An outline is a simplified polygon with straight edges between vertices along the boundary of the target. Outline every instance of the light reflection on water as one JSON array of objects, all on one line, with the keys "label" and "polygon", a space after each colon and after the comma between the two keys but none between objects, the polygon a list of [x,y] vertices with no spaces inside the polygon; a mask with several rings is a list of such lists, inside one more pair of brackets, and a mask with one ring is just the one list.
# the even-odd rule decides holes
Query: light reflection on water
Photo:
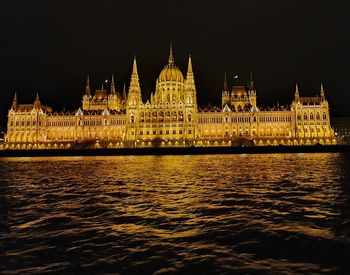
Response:
[{"label": "light reflection on water", "polygon": [[0,231],[0,268],[5,272],[83,272],[160,273],[175,272],[218,273],[239,271],[246,273],[269,272],[349,272],[350,246],[350,156],[339,154],[274,154],[268,155],[152,156],[90,157],[35,158],[0,159],[0,202],[1,212]]}]

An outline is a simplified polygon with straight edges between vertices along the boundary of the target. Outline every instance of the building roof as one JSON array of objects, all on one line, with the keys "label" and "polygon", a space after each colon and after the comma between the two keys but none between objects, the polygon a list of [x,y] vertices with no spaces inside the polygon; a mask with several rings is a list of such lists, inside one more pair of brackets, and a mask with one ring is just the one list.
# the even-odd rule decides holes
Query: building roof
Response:
[{"label": "building roof", "polygon": [[300,97],[300,100],[303,105],[312,104],[321,104],[321,98],[317,96],[315,97]]},{"label": "building roof", "polygon": [[[16,112],[31,112],[34,108],[34,104],[18,104],[15,109]],[[45,112],[50,113],[52,112],[52,108],[44,105],[40,105],[40,108]]]},{"label": "building roof", "polygon": [[246,96],[247,94],[247,92],[245,86],[233,86],[232,91],[232,95],[235,96]]}]

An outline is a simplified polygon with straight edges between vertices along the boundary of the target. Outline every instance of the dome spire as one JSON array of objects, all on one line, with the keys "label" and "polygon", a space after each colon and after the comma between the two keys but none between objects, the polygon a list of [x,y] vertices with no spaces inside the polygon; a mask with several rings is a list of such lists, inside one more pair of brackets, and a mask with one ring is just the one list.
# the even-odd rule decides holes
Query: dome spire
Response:
[{"label": "dome spire", "polygon": [[174,65],[174,60],[172,46],[172,42],[170,42],[170,47],[169,56],[169,60],[168,61],[169,65]]}]

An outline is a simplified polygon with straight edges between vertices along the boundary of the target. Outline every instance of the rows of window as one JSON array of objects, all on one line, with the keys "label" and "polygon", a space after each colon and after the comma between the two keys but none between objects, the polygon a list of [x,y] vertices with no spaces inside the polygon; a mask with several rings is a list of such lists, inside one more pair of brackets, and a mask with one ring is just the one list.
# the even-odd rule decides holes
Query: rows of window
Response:
[{"label": "rows of window", "polygon": [[199,118],[199,123],[220,123],[222,122],[222,118],[212,117],[213,118],[207,117],[205,118]]},{"label": "rows of window", "polygon": [[[151,135],[149,134],[156,135],[164,135],[162,134],[169,135],[178,135],[176,134],[182,135],[184,133],[183,130],[155,130],[149,131],[151,130],[140,130],[139,132],[140,136],[147,135]],[[192,134],[192,130],[187,130],[187,134]],[[131,131],[131,135],[133,135],[136,133],[133,131]]]},{"label": "rows of window", "polygon": [[224,122],[225,123],[243,123],[256,122],[256,117],[254,116],[251,121],[251,117],[245,116],[247,117],[234,117],[228,118],[230,117],[225,117],[224,120],[220,117],[205,117],[199,118],[199,123],[205,123],[209,124],[211,123],[215,124]]},{"label": "rows of window", "polygon": [[[183,122],[184,120],[184,115],[182,111],[178,112],[169,112],[171,111],[166,112],[160,111],[162,112],[146,112],[148,113],[141,112],[140,115],[139,120],[141,123],[146,122]],[[131,123],[135,123],[135,115],[132,114],[130,117],[130,121]],[[187,121],[190,122],[192,121],[192,115],[188,113],[187,117]]]},{"label": "rows of window", "polygon": [[[316,120],[320,120],[321,118],[321,117],[320,113],[316,113],[316,115],[315,115],[312,113],[311,112],[309,116],[307,113],[304,113],[303,118],[305,120],[314,120],[316,117]],[[327,118],[327,114],[324,112],[322,116],[323,120],[326,120]],[[302,119],[302,115],[300,114],[297,115],[297,120],[301,120]]]},{"label": "rows of window", "polygon": [[[75,120],[52,120],[54,121],[49,121],[47,122],[47,126],[58,127],[68,127],[77,125]],[[81,120],[81,118],[78,122],[79,127],[80,126],[84,125],[85,126],[97,126],[108,125],[108,123],[107,119],[101,120],[102,119],[86,120]],[[125,124],[125,120],[117,119],[113,119],[109,121],[110,125],[123,125]]]},{"label": "rows of window", "polygon": [[38,126],[40,126],[42,125],[42,121],[40,120],[37,121],[36,119],[34,120],[24,120],[26,119],[21,120],[15,119],[17,120],[10,120],[9,125],[11,126],[9,127],[18,126],[16,127],[20,126],[24,127],[25,126],[36,126],[38,123]]},{"label": "rows of window", "polygon": [[69,126],[75,126],[75,121],[73,120],[57,120],[59,121],[54,120],[52,121],[47,121],[46,125],[49,126],[64,126],[62,127]]},{"label": "rows of window", "polygon": [[[157,135],[157,134],[161,135],[165,134],[167,135],[171,134],[175,135],[178,134],[182,135],[183,134],[183,130],[177,130],[179,131],[175,130],[158,130],[160,131],[155,130],[149,131],[151,130],[140,130],[140,135],[151,135],[149,134]],[[191,134],[191,130],[188,130],[189,134]]]},{"label": "rows of window", "polygon": [[291,122],[291,117],[289,116],[261,116],[263,117],[259,117],[259,121],[262,122]]},{"label": "rows of window", "polygon": [[[269,130],[265,131],[260,131],[260,136],[289,136],[290,131],[284,130],[276,131],[278,130]],[[242,129],[238,130],[234,130],[230,133],[232,137],[241,136],[253,136],[257,135],[257,133],[254,129],[250,131],[247,129],[244,130]],[[206,137],[223,136],[228,136],[230,135],[228,131],[222,132],[223,131],[208,130],[204,130],[203,132],[203,136]]]}]

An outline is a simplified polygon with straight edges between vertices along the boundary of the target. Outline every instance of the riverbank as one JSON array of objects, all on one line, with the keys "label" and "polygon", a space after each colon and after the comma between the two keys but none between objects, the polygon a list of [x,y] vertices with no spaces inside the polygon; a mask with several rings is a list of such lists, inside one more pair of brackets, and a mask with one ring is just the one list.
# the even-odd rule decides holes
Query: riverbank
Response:
[{"label": "riverbank", "polygon": [[128,148],[106,149],[48,149],[26,150],[0,150],[0,157],[31,157],[54,156],[96,156],[141,155],[183,155],[228,154],[255,154],[290,153],[327,153],[350,152],[350,145],[332,145],[328,146],[317,145],[313,146],[273,146],[239,147],[176,147],[168,148],[164,147],[156,148]]}]

